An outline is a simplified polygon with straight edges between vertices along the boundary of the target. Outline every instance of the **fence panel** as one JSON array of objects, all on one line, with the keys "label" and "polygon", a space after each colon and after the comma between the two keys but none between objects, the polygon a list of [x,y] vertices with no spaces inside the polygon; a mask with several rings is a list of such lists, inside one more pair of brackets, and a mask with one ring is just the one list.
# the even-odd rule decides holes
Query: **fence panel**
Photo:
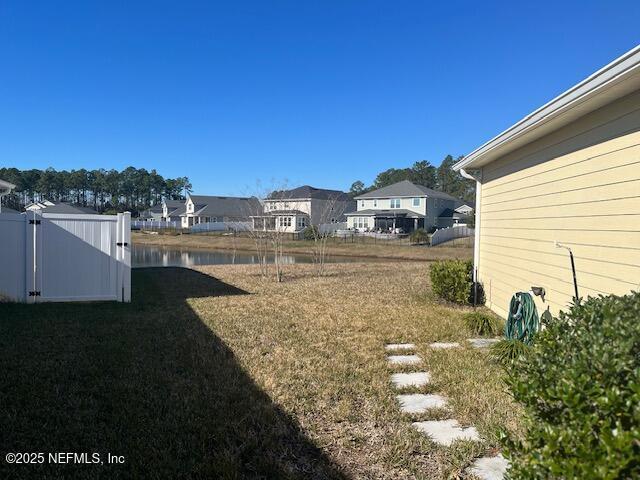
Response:
[{"label": "fence panel", "polygon": [[189,228],[192,233],[213,232],[236,231],[247,231],[252,229],[252,222],[208,222],[206,223],[201,223],[195,224]]},{"label": "fence panel", "polygon": [[26,259],[26,227],[27,223],[25,215],[6,213],[0,213],[0,237],[1,241],[0,252],[0,300],[25,301],[27,268]]},{"label": "fence panel", "polygon": [[431,246],[437,245],[453,239],[467,237],[473,237],[475,233],[474,229],[464,226],[458,226],[456,227],[449,227],[436,230],[433,234],[431,238]]},{"label": "fence panel", "polygon": [[107,300],[130,301],[130,214],[121,214],[117,216],[99,215],[38,214],[33,211],[22,215],[0,215],[0,237],[8,239],[9,249],[4,246],[0,254],[0,261],[4,271],[0,278],[0,294],[12,300],[33,303],[44,301],[84,301]]}]

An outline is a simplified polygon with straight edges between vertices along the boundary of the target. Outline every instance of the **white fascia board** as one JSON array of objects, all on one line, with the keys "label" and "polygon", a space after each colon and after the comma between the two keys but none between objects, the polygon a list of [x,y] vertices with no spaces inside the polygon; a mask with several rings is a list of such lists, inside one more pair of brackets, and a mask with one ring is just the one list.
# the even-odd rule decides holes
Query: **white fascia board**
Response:
[{"label": "white fascia board", "polygon": [[[576,113],[576,118],[605,105],[627,94],[640,87],[640,45],[639,45],[558,96],[470,153],[452,167],[456,171],[466,167],[471,169],[484,165],[509,152],[509,145],[517,139],[523,140],[514,149],[536,139],[535,131],[544,125],[548,127],[544,134],[550,133],[553,121],[563,117],[565,122],[558,122],[557,128],[566,125],[571,119],[566,114],[578,106],[582,107]],[[624,88],[621,83],[633,78],[633,85]],[[611,93],[614,86],[620,86],[613,94],[604,99],[603,94]],[[525,140],[526,135],[530,135],[530,141]]]}]

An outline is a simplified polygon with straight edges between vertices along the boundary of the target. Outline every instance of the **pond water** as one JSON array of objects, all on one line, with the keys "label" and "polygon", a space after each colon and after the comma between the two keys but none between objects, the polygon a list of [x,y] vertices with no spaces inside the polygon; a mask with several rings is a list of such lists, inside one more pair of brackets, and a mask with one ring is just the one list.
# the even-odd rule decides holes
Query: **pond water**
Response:
[{"label": "pond water", "polygon": [[[186,249],[148,245],[137,245],[133,244],[131,249],[132,267],[154,267],[169,266],[188,267],[200,265],[245,264],[258,264],[258,256],[250,252],[238,251],[234,255],[233,251],[217,250]],[[307,264],[312,263],[312,257],[307,255],[291,254],[284,254],[283,258],[284,264]],[[335,257],[327,257],[326,263],[345,263],[369,261],[373,259],[357,257],[333,256]],[[273,256],[269,256],[268,261],[273,263]]]}]

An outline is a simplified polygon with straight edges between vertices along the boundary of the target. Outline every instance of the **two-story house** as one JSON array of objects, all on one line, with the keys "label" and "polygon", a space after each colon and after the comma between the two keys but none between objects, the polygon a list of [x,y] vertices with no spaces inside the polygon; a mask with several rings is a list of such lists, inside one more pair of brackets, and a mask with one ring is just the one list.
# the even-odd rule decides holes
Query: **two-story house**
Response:
[{"label": "two-story house", "polygon": [[395,232],[401,229],[405,233],[421,228],[428,230],[440,227],[449,226],[453,223],[452,213],[458,206],[463,205],[461,201],[448,194],[405,180],[355,197],[357,204],[357,210],[347,214],[347,224],[348,228],[359,231],[370,231]]},{"label": "two-story house", "polygon": [[185,211],[180,216],[183,228],[187,228],[199,223],[220,222],[248,222],[253,215],[262,214],[262,206],[257,198],[253,197],[232,197],[216,196],[188,195],[185,204]]},{"label": "two-story house", "polygon": [[186,200],[175,200],[163,199],[161,207],[161,220],[166,221],[181,221],[180,215],[186,212]]},{"label": "two-story house", "polygon": [[305,185],[293,189],[274,192],[268,198],[263,201],[264,215],[253,217],[254,229],[275,230],[291,233],[300,232],[308,226],[344,222],[346,213],[355,209],[355,202],[344,192],[336,190],[322,189]]}]

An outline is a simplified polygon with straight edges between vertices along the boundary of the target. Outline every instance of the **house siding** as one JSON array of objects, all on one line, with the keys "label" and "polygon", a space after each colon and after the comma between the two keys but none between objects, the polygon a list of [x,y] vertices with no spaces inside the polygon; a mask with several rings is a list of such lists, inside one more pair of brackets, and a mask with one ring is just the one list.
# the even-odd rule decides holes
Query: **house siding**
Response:
[{"label": "house siding", "polygon": [[476,260],[480,282],[484,285],[488,306],[498,314],[506,316],[510,298],[517,291],[528,291],[531,286],[543,286],[547,291],[546,304],[536,299],[539,312],[549,306],[554,315],[572,302],[573,282],[568,251],[554,247],[554,240],[570,247],[575,257],[579,294],[583,297],[604,294],[625,294],[640,287],[640,91],[612,103],[572,123],[485,166],[481,172],[482,187],[479,196],[479,254]]}]

